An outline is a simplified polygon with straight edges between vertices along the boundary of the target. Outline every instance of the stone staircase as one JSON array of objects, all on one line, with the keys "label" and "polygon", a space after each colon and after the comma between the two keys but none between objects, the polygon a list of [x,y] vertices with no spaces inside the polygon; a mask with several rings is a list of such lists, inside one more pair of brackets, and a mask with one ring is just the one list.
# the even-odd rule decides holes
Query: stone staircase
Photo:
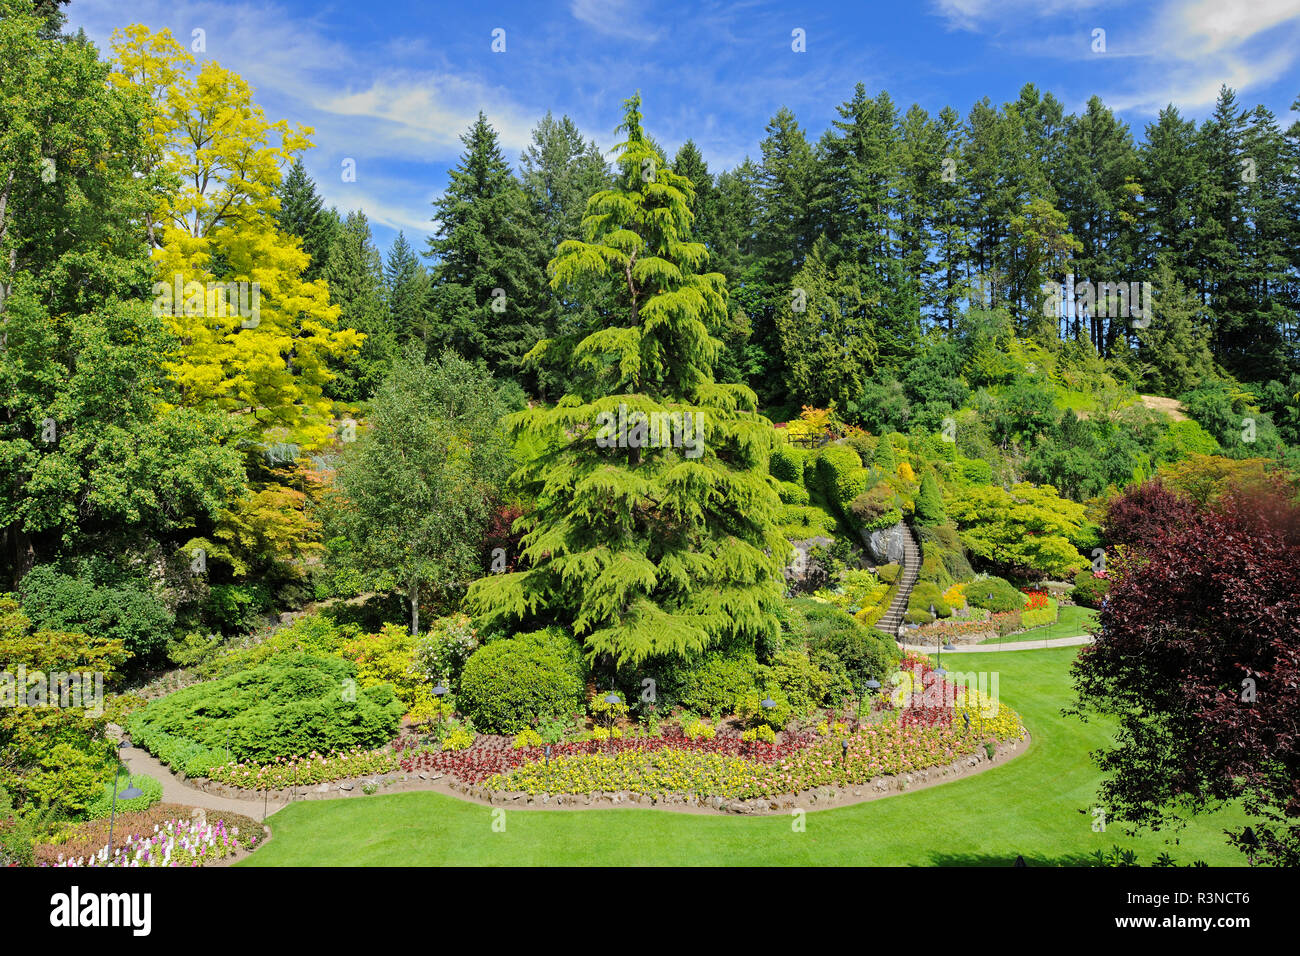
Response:
[{"label": "stone staircase", "polygon": [[904,523],[904,556],[899,581],[899,586],[894,598],[884,615],[876,622],[875,627],[897,639],[907,608],[910,595],[918,579],[922,561],[921,549],[910,526]]}]

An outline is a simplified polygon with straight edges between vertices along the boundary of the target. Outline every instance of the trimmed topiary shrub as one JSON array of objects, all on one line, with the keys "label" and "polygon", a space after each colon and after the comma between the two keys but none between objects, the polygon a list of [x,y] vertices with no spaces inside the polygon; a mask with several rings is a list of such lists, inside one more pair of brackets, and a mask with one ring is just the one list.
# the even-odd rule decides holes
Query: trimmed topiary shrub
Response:
[{"label": "trimmed topiary shrub", "polygon": [[564,718],[583,709],[585,674],[580,647],[573,638],[557,627],[489,642],[470,655],[461,674],[456,701],[458,710],[472,721],[477,729],[485,733],[517,734],[538,718]]},{"label": "trimmed topiary shrub", "polygon": [[1025,595],[1004,579],[994,576],[982,577],[972,582],[966,591],[968,603],[975,607],[984,608],[996,613],[1003,612],[1019,611],[1025,606]]},{"label": "trimmed topiary shrub", "polygon": [[929,607],[933,604],[936,615],[940,618],[949,617],[952,612],[950,605],[943,598],[943,588],[935,582],[920,580],[915,586],[909,598],[907,612],[923,613],[927,621],[930,619]]},{"label": "trimmed topiary shrub", "polygon": [[901,568],[898,563],[894,562],[878,567],[876,570],[877,576],[883,581],[888,584],[894,584],[899,578]]},{"label": "trimmed topiary shrub", "polygon": [[774,450],[769,461],[769,473],[781,482],[803,485],[804,464],[807,454],[804,450],[794,446],[786,445],[778,445]]},{"label": "trimmed topiary shrub", "polygon": [[783,481],[778,483],[777,490],[781,501],[786,504],[797,505],[808,505],[810,498],[808,491],[802,485],[791,482]]},{"label": "trimmed topiary shrub", "polygon": [[867,474],[857,453],[846,445],[830,445],[817,452],[815,456],[817,486],[828,500],[844,509],[859,494],[864,490]]}]

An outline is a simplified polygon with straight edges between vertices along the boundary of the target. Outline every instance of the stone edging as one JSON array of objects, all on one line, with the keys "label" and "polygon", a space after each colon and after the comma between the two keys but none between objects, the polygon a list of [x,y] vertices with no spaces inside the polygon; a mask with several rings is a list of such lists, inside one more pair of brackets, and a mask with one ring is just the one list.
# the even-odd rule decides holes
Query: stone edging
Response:
[{"label": "stone edging", "polygon": [[[401,771],[337,780],[316,785],[269,791],[270,801],[281,800],[290,802],[364,796],[363,785],[373,782],[381,793],[432,791],[472,802],[515,809],[561,810],[642,807],[692,813],[768,815],[800,808],[827,809],[923,789],[983,772],[1017,757],[1029,747],[1031,738],[1027,731],[1021,740],[996,744],[991,760],[981,744],[975,754],[967,755],[950,764],[926,768],[901,775],[884,775],[844,787],[824,786],[801,792],[747,800],[674,793],[654,795],[629,792],[554,795],[492,790],[480,784],[464,783],[441,773],[406,773]],[[225,797],[256,803],[264,791],[251,791],[204,778],[186,780],[188,786]]]}]

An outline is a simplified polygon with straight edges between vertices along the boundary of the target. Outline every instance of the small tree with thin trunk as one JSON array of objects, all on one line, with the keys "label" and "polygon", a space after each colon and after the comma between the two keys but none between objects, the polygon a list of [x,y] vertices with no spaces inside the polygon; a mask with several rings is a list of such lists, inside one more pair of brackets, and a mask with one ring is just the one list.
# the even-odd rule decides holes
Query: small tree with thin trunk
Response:
[{"label": "small tree with thin trunk", "polygon": [[418,634],[421,596],[445,603],[483,570],[481,550],[484,533],[509,470],[509,445],[497,425],[505,409],[494,379],[482,368],[448,351],[435,364],[427,364],[418,343],[398,362],[377,393],[369,415],[369,426],[345,452],[330,498],[329,523],[351,543],[349,559],[376,590],[402,589],[409,600],[411,634]]}]

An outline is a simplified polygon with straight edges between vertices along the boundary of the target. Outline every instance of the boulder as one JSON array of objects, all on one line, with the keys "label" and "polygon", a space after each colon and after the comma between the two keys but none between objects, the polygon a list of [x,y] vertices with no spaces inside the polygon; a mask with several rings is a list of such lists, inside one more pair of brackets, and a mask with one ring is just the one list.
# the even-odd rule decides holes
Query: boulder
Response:
[{"label": "boulder", "polygon": [[894,563],[903,564],[905,555],[905,546],[906,532],[904,523],[900,522],[890,527],[869,532],[863,531],[861,535],[865,546],[872,559],[879,565]]}]

